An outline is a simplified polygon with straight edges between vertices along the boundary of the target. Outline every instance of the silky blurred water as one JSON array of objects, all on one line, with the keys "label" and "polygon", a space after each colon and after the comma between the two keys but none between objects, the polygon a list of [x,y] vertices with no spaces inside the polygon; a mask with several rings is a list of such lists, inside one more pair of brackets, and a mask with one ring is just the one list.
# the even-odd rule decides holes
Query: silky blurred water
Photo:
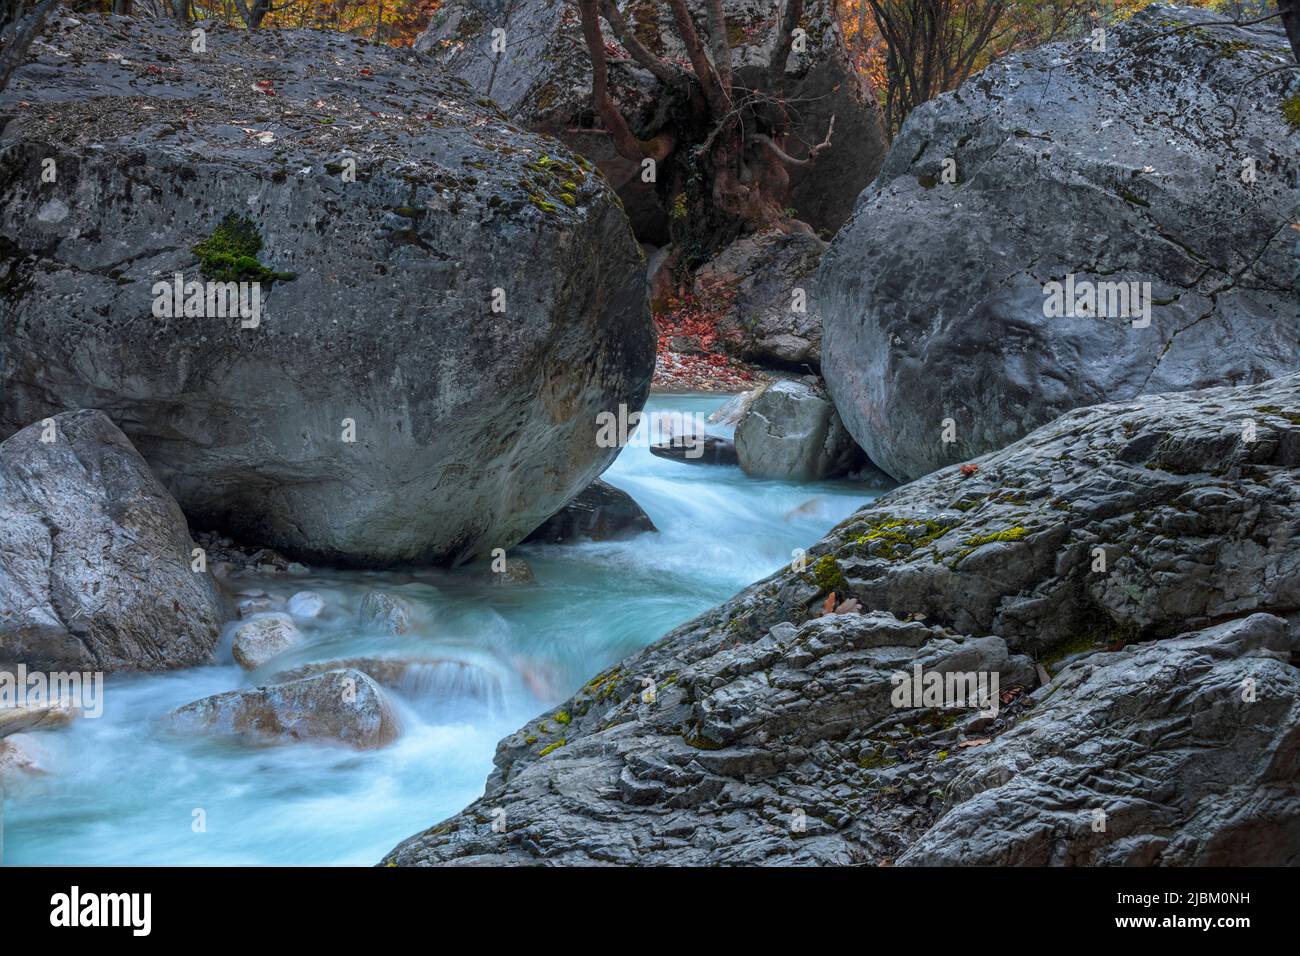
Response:
[{"label": "silky blurred water", "polygon": [[[313,570],[309,576],[251,575],[235,578],[237,586],[285,600],[297,591],[313,590],[327,602],[320,618],[298,622],[306,641],[258,671],[246,674],[232,662],[229,625],[213,666],[148,676],[111,675],[106,679],[103,717],[78,721],[66,730],[26,735],[46,773],[10,782],[3,810],[5,864],[373,864],[396,843],[462,809],[481,794],[497,741],[532,716],[561,702],[593,675],[791,560],[792,549],[807,546],[880,490],[847,483],[800,484],[748,479],[737,468],[679,463],[656,458],[641,440],[626,448],[603,478],[635,497],[660,530],[625,541],[515,548],[535,570],[534,585],[493,587],[486,563],[449,572],[433,569],[396,573]],[[252,746],[222,740],[172,737],[156,725],[162,713],[204,696],[264,682],[288,665],[356,656],[412,657],[460,662],[414,670],[393,696],[404,726],[399,741],[386,749],[360,753],[329,745]],[[358,624],[357,607],[366,591],[378,588],[402,596],[415,610],[411,632],[398,638]],[[653,396],[647,411],[706,415],[723,402],[722,396]],[[729,435],[731,429],[709,426],[710,433]]]}]

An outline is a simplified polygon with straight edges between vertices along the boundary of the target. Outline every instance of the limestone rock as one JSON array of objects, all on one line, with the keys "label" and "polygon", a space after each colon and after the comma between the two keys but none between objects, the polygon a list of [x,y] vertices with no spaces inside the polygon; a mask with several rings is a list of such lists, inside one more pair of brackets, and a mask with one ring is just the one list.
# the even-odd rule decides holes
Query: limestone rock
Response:
[{"label": "limestone rock", "polygon": [[127,439],[101,411],[85,410],[40,420],[0,443],[0,669],[23,663],[36,670],[158,670],[209,661],[226,609],[211,574],[191,570],[192,543],[183,513]]},{"label": "limestone rock", "polygon": [[[810,550],[808,566],[785,568],[588,681],[574,696],[500,742],[485,795],[457,816],[396,846],[385,860],[399,864],[508,863],[661,865],[924,864],[1294,865],[1300,858],[1300,669],[1300,374],[1253,386],[1167,394],[1073,411],[1001,451],[898,488],[856,512]],[[908,691],[916,675],[977,693],[929,701]],[[821,614],[832,590],[840,607],[856,601],[866,613]],[[494,832],[495,812],[504,810],[507,830]]]},{"label": "limestone rock", "polygon": [[812,481],[845,474],[863,462],[863,454],[843,425],[834,407],[821,388],[796,380],[774,382],[762,391],[747,408],[735,430],[735,447],[740,466],[745,473],[755,477],[805,481]]},{"label": "limestone rock", "polygon": [[399,732],[398,718],[378,685],[360,670],[336,670],[306,679],[225,693],[204,698],[170,712],[163,720],[168,728],[179,733],[199,733],[232,737],[257,743],[314,742],[340,743],[358,749],[376,749],[395,741]]},{"label": "limestone rock", "polygon": [[[1281,102],[1294,88],[1293,56],[1283,33],[1274,26],[1230,27],[1207,11],[1154,5],[1106,31],[1106,51],[1095,52],[1086,38],[1005,56],[960,87],[918,107],[904,124],[882,169],[823,258],[816,286],[823,327],[823,374],[845,424],[873,462],[901,481],[1006,445],[1072,408],[1188,389],[1251,383],[1300,369],[1300,344],[1296,332],[1294,234],[1288,227],[1300,165]],[[1049,318],[1053,281],[1064,291],[1071,281],[1082,310]],[[1121,290],[1102,283],[1135,283],[1151,309],[1122,309]],[[942,180],[946,161],[955,160],[956,183]],[[1088,289],[1106,300],[1089,310],[1083,296]],[[951,418],[955,442],[942,440],[946,420]]]},{"label": "limestone rock", "polygon": [[[0,436],[66,408],[100,407],[123,428],[196,525],[262,544],[309,563],[383,565],[408,561],[459,563],[519,540],[599,475],[618,453],[593,440],[599,412],[643,406],[653,369],[654,334],[645,299],[644,262],[614,193],[589,165],[549,140],[514,129],[461,84],[437,75],[426,56],[312,30],[246,30],[206,24],[207,55],[189,56],[189,32],[166,19],[92,20],[45,37],[0,98],[8,122],[0,138],[0,335]],[[213,282],[235,274],[260,289],[258,321],[177,314],[173,280]],[[41,163],[56,160],[58,183],[42,183]],[[254,264],[222,254],[259,245]],[[37,214],[56,199],[67,211],[54,218]]]}]

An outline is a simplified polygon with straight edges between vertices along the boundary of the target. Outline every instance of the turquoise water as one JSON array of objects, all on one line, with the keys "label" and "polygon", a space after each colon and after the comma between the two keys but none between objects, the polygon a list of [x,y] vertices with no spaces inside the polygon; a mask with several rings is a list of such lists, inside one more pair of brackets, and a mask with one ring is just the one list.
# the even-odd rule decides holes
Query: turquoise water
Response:
[{"label": "turquoise water", "polygon": [[[847,483],[800,484],[748,479],[737,468],[666,462],[636,443],[625,449],[603,478],[633,495],[660,530],[627,541],[515,548],[534,569],[536,584],[512,588],[491,586],[486,564],[456,570],[379,573],[314,569],[309,576],[249,575],[235,579],[236,586],[282,599],[304,589],[319,593],[327,606],[320,618],[298,623],[306,641],[259,671],[246,674],[230,658],[228,627],[216,665],[148,676],[111,675],[106,679],[103,717],[78,721],[66,730],[26,735],[46,773],[10,783],[3,810],[5,864],[373,864],[398,841],[457,812],[481,794],[497,741],[535,714],[558,704],[596,673],[773,571],[879,491]],[[175,737],[160,730],[159,716],[203,696],[264,682],[281,667],[358,655],[451,659],[471,666],[414,678],[391,695],[402,719],[402,737],[387,749],[361,753],[326,745],[251,746],[212,739]],[[360,626],[355,613],[363,593],[375,587],[400,595],[415,608],[411,633],[397,637]],[[709,414],[723,397],[653,396],[647,411]]]}]

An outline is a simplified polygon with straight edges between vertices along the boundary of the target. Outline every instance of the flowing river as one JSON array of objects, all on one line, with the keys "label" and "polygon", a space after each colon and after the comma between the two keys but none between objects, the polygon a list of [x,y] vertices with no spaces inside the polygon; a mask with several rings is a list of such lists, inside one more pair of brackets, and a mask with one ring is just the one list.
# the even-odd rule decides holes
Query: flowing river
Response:
[{"label": "flowing river", "polygon": [[[845,482],[804,484],[749,479],[738,468],[671,462],[651,455],[643,442],[633,442],[602,477],[633,495],[660,530],[623,541],[514,548],[535,570],[535,585],[492,587],[485,563],[453,571],[364,572],[315,569],[307,576],[241,574],[235,584],[281,598],[309,589],[326,599],[322,616],[299,624],[306,641],[263,670],[245,674],[230,658],[231,626],[227,626],[216,665],[161,674],[108,676],[105,683],[103,716],[28,737],[46,774],[11,783],[0,807],[5,864],[55,864],[373,864],[396,843],[462,809],[482,793],[497,741],[541,711],[557,705],[598,672],[776,569],[881,490]],[[156,726],[159,715],[201,697],[263,682],[285,666],[357,656],[403,656],[464,662],[412,673],[394,697],[404,729],[396,744],[371,753],[313,744],[251,746],[218,739],[172,736]],[[416,609],[411,633],[397,637],[368,631],[356,622],[362,594],[376,588],[399,594]],[[646,410],[708,415],[724,397],[655,395]],[[713,434],[729,435],[732,429],[709,426]]]}]

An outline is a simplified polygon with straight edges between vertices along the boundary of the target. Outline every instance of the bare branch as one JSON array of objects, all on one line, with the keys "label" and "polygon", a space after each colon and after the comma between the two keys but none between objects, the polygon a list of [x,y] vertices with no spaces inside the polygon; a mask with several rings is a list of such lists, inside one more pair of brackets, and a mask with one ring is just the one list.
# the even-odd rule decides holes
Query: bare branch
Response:
[{"label": "bare branch", "polygon": [[824,140],[811,148],[807,157],[803,159],[798,159],[788,154],[770,137],[764,134],[758,133],[753,134],[750,138],[755,141],[765,144],[776,156],[788,165],[799,166],[809,166],[813,164],[820,153],[831,146],[835,118],[832,114]]}]

